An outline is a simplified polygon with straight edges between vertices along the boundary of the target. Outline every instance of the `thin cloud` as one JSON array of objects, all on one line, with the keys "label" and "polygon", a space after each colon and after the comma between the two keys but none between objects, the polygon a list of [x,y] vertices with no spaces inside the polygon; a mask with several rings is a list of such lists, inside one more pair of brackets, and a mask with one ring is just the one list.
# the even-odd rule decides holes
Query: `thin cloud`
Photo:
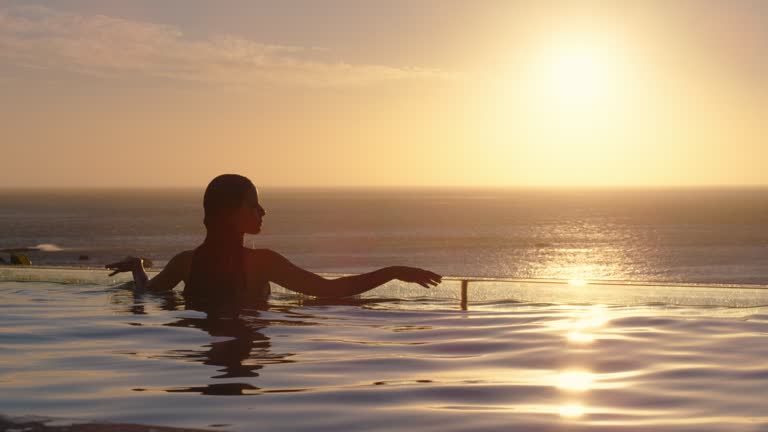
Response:
[{"label": "thin cloud", "polygon": [[231,35],[217,35],[200,41],[187,39],[179,28],[153,23],[133,21],[101,15],[79,15],[36,6],[0,7],[0,60],[16,65],[43,69],[64,70],[99,76],[144,76],[245,86],[267,83],[280,83],[310,86],[333,86],[362,85],[396,80],[449,78],[448,74],[436,70],[342,63],[323,62],[306,58],[314,49],[300,47],[264,44]]}]

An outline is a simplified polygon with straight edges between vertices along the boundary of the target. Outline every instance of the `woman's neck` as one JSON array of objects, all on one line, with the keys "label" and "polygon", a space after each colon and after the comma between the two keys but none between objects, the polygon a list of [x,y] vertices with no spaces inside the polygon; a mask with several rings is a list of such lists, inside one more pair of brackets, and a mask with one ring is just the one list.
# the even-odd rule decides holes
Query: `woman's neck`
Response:
[{"label": "woman's neck", "polygon": [[223,248],[242,247],[243,243],[244,233],[228,231],[208,230],[203,244],[219,248]]}]

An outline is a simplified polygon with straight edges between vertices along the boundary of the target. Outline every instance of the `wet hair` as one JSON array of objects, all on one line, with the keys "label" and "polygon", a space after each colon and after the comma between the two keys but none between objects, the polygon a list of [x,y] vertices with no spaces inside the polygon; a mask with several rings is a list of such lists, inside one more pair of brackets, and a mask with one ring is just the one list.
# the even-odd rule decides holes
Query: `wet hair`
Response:
[{"label": "wet hair", "polygon": [[204,223],[207,227],[212,219],[223,213],[239,208],[243,203],[247,195],[250,191],[255,190],[254,184],[247,178],[243,176],[235,174],[224,174],[218,176],[211,181],[207,187],[204,194],[203,203],[205,214]]}]

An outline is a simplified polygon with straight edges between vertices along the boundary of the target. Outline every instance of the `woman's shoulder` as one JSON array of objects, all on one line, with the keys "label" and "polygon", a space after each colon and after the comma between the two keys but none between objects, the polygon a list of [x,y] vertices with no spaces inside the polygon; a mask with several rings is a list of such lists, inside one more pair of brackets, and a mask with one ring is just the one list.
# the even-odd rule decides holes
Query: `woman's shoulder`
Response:
[{"label": "woman's shoulder", "polygon": [[194,256],[194,250],[187,250],[178,253],[170,260],[172,261],[176,261],[180,263],[191,263],[192,260]]},{"label": "woman's shoulder", "polygon": [[260,249],[244,248],[246,252],[246,256],[251,260],[256,260],[260,262],[269,262],[276,259],[282,258],[283,256],[273,250],[264,248],[265,249]]},{"label": "woman's shoulder", "polygon": [[269,249],[257,249],[245,248],[246,254],[246,260],[250,267],[260,269],[266,271],[273,271],[283,269],[287,266],[291,266],[290,261],[285,257],[276,251]]},{"label": "woman's shoulder", "polygon": [[245,247],[244,250],[246,271],[249,275],[249,280],[255,280],[264,281],[267,286],[267,291],[269,291],[268,282],[270,275],[274,272],[278,258],[282,256],[270,249],[253,249]]},{"label": "woman's shoulder", "polygon": [[181,252],[173,256],[166,267],[170,267],[175,270],[180,271],[181,273],[186,275],[191,267],[194,256],[194,250],[187,250]]}]

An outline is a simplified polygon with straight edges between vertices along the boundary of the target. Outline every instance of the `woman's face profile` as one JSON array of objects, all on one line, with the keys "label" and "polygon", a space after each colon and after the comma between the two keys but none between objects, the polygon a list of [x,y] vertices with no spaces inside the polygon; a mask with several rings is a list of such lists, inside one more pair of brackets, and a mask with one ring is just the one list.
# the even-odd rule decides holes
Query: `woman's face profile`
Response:
[{"label": "woman's face profile", "polygon": [[261,228],[263,217],[266,213],[259,203],[257,188],[253,188],[247,192],[242,205],[238,211],[238,219],[243,232],[247,234],[258,234],[261,230]]}]

